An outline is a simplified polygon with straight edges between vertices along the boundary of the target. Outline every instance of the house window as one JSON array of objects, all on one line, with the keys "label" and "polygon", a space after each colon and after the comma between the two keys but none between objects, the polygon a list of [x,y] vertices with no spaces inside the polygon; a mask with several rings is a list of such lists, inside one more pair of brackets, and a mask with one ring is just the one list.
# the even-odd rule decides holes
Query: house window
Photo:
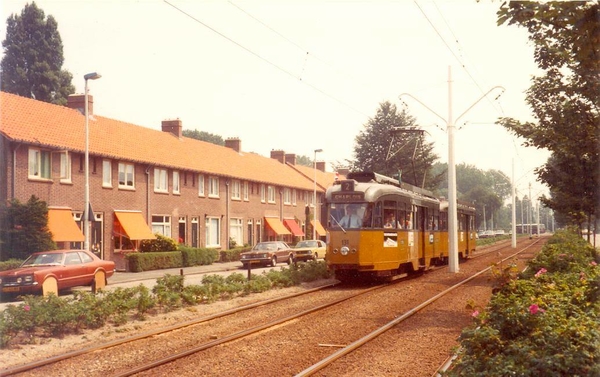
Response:
[{"label": "house window", "polygon": [[191,222],[191,247],[196,248],[199,246],[199,224],[198,217],[192,217]]},{"label": "house window", "polygon": [[240,181],[238,180],[233,180],[232,183],[231,195],[232,199],[236,200],[240,200],[241,198],[241,190]]},{"label": "house window", "polygon": [[167,171],[168,170],[164,169],[155,168],[154,171],[154,191],[157,192],[168,192],[168,182]]},{"label": "house window", "polygon": [[29,149],[29,178],[46,179],[51,179],[51,153],[48,151],[44,151],[37,149]]},{"label": "house window", "polygon": [[296,189],[293,189],[292,192],[292,203],[295,207],[297,203],[297,193]]},{"label": "house window", "polygon": [[173,171],[173,193],[175,194],[179,194],[180,192],[180,175],[178,171]]},{"label": "house window", "polygon": [[70,154],[67,153],[69,152],[65,152],[60,154],[60,181],[64,183],[71,183],[71,158]]},{"label": "house window", "polygon": [[202,174],[198,175],[198,195],[204,197],[205,195],[205,194],[204,175],[200,175]]},{"label": "house window", "polygon": [[206,247],[220,247],[220,218],[216,217],[207,217],[205,221],[205,227]]},{"label": "house window", "polygon": [[218,198],[219,196],[219,181],[218,177],[209,177],[209,183],[208,181],[209,187],[209,191],[208,196]]},{"label": "house window", "polygon": [[102,175],[103,173],[102,183],[103,187],[112,187],[112,165],[110,160],[103,160],[102,165]]},{"label": "house window", "polygon": [[275,187],[269,185],[268,188],[268,203],[275,203]]},{"label": "house window", "polygon": [[291,203],[291,189],[289,188],[284,188],[283,193],[283,198],[284,204],[290,205]]},{"label": "house window", "polygon": [[246,180],[243,184],[243,195],[244,201],[249,201],[249,184]]},{"label": "house window", "polygon": [[230,221],[230,239],[234,241],[236,244],[236,246],[241,246],[244,244],[243,237],[243,220],[240,218],[231,218]]},{"label": "house window", "polygon": [[261,183],[260,188],[261,202],[264,203],[266,202],[266,192],[265,185]]},{"label": "house window", "polygon": [[152,215],[152,232],[156,234],[157,233],[167,237],[171,237],[171,216],[156,215]]},{"label": "house window", "polygon": [[119,188],[131,188],[131,189],[135,188],[134,183],[134,165],[126,163],[119,163],[118,168]]}]

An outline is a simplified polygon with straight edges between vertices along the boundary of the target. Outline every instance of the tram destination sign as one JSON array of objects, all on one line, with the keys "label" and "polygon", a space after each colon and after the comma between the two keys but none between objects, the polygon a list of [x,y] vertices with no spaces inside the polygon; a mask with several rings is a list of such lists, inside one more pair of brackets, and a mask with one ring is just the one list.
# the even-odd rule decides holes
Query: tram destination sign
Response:
[{"label": "tram destination sign", "polygon": [[347,202],[364,201],[364,193],[362,192],[339,192],[335,193],[332,193],[332,200],[338,202]]}]

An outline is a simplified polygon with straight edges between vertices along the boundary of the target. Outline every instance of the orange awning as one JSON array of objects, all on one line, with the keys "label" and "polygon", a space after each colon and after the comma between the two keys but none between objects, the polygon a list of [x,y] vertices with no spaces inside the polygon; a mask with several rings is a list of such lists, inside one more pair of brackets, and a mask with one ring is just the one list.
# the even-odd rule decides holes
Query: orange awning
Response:
[{"label": "orange awning", "polygon": [[121,212],[115,211],[115,215],[128,237],[132,240],[136,240],[155,239],[156,237],[152,233],[149,228],[141,213],[142,212]]},{"label": "orange awning", "polygon": [[71,209],[65,208],[58,209],[52,208],[48,208],[48,227],[52,235],[53,242],[82,242],[86,239],[75,221],[72,214]]},{"label": "orange awning", "polygon": [[311,224],[316,228],[316,232],[320,235],[318,236],[326,236],[326,232],[319,220],[311,220]]},{"label": "orange awning", "polygon": [[265,220],[267,224],[276,234],[281,235],[291,235],[291,233],[283,224],[279,219],[275,218],[265,218]]},{"label": "orange awning", "polygon": [[284,219],[284,225],[291,231],[294,236],[304,236],[304,233],[296,221],[292,219]]}]

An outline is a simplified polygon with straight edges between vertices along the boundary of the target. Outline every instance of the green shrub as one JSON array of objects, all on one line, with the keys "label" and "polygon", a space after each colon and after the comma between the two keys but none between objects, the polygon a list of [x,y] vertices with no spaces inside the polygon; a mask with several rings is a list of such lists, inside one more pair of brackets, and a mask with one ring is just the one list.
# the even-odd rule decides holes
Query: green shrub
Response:
[{"label": "green shrub", "polygon": [[171,252],[157,252],[135,253],[131,253],[127,255],[130,272],[138,272],[163,269],[183,267],[182,253],[178,251]]},{"label": "green shrub", "polygon": [[251,250],[251,246],[240,246],[242,247],[237,247],[226,250],[220,251],[220,262],[226,262],[239,261],[240,259],[240,253]]},{"label": "green shrub", "polygon": [[18,268],[22,264],[23,260],[11,258],[5,261],[1,261],[0,264],[0,271],[4,271],[13,269]]},{"label": "green shrub", "polygon": [[600,376],[600,304],[598,300],[600,281],[600,269],[587,243],[580,241],[580,237],[569,232],[558,232],[529,264],[527,271],[520,274],[518,278],[504,284],[482,313],[474,312],[475,323],[461,334],[462,351],[454,369],[450,371],[449,376],[505,376],[509,375],[528,376]]},{"label": "green shrub", "polygon": [[163,252],[174,251],[178,249],[178,245],[174,240],[170,238],[157,233],[155,235],[156,239],[152,240],[142,240],[140,244],[139,250],[142,252]]},{"label": "green shrub", "polygon": [[185,246],[180,246],[179,249],[182,255],[183,266],[187,267],[192,266],[205,265],[209,265],[213,263],[218,260],[219,254],[216,249],[198,248],[193,248]]}]

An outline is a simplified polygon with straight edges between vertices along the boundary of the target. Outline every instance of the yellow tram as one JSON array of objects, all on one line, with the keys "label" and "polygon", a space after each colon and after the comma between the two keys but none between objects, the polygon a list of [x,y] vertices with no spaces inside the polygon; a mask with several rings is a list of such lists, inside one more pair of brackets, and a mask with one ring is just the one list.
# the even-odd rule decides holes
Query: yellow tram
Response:
[{"label": "yellow tram", "polygon": [[[327,259],[328,267],[335,272],[336,278],[343,281],[348,281],[360,278],[390,277],[412,272],[425,270],[431,266],[446,263],[448,258],[448,202],[434,197],[431,192],[372,172],[356,172],[348,175],[346,180],[340,181],[327,189],[322,219],[327,219]],[[475,250],[475,208],[464,203],[459,203],[457,207],[458,217],[458,231],[459,257],[463,259],[468,257],[469,253]]]}]

